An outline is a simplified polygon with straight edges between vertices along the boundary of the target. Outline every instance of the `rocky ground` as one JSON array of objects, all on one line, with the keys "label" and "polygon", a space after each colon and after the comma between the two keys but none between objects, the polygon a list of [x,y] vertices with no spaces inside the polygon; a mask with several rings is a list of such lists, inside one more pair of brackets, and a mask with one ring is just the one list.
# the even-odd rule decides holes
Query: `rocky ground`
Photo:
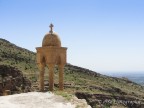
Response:
[{"label": "rocky ground", "polygon": [[23,92],[27,92],[31,91],[31,84],[30,80],[29,80],[25,77],[23,76],[22,72],[13,67],[8,66],[4,65],[0,65],[0,96],[5,95],[6,91],[7,92],[10,94],[15,94]]},{"label": "rocky ground", "polygon": [[108,107],[112,108],[114,106],[119,105],[121,106],[117,108],[124,108],[122,107],[127,108],[144,108],[144,104],[143,101],[132,97],[118,96],[107,95],[99,94],[92,94],[77,92],[75,95],[80,99],[85,99],[89,104],[90,105],[94,108],[97,106],[97,108],[103,108]]},{"label": "rocky ground", "polygon": [[0,99],[1,100],[0,103],[0,108],[90,108],[92,107],[88,106],[85,100],[81,100],[76,98],[77,97],[72,97],[72,99],[68,101],[63,97],[61,96],[55,95],[52,93],[48,92],[44,93],[40,92],[31,92],[27,93],[24,93],[12,95],[6,96],[1,96]]}]

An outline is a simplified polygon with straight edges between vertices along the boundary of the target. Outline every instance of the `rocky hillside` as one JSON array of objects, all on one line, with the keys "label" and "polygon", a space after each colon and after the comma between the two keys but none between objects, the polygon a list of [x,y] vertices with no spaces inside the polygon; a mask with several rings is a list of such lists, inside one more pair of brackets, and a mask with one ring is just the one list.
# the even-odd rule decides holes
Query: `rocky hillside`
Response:
[{"label": "rocky hillside", "polygon": [[15,94],[23,92],[27,92],[31,91],[31,84],[30,80],[23,76],[22,72],[21,72],[15,68],[10,66],[2,65],[0,65],[0,96],[5,95],[4,93],[7,91],[11,92],[9,93],[11,94]]},{"label": "rocky hillside", "polygon": [[16,67],[20,70],[25,74],[28,74],[28,72],[36,72],[37,68],[35,62],[35,53],[30,51],[23,48],[21,48],[15,45],[4,39],[0,39],[0,64],[7,65],[14,67]]},{"label": "rocky hillside", "polygon": [[[94,108],[103,105],[108,107],[117,105],[116,106],[120,105],[120,108],[124,107],[128,107],[128,105],[124,103],[128,102],[132,105],[131,106],[135,104],[141,106],[144,101],[144,87],[133,82],[125,78],[124,79],[106,76],[90,70],[80,67],[69,64],[68,63],[65,67],[65,73],[64,71],[65,77],[65,91],[72,94],[76,94],[79,98],[85,98],[90,105]],[[32,89],[38,90],[38,70],[37,66],[35,62],[35,57],[36,59],[35,53],[25,49],[19,47],[13,44],[6,40],[2,39],[0,39],[0,64],[2,65],[6,65],[10,66],[15,67],[21,71],[22,71],[23,75],[31,80],[32,85]],[[55,90],[57,90],[58,84],[58,70],[56,66],[55,68]],[[46,71],[45,77],[45,90],[48,90],[48,75]],[[104,98],[97,98],[97,96],[102,97]],[[121,101],[121,99],[125,99],[125,101]],[[129,107],[132,108],[136,108],[135,106],[133,107]],[[45,70],[47,71],[48,69]],[[105,98],[108,97],[110,98]],[[117,97],[119,98],[114,98]]]}]

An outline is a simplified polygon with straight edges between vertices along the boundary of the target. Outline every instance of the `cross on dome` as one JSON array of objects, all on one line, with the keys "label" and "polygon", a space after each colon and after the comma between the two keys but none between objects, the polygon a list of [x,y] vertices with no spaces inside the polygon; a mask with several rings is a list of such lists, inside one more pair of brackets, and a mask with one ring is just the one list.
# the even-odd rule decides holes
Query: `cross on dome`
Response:
[{"label": "cross on dome", "polygon": [[54,25],[51,23],[49,27],[50,27],[50,31],[48,31],[52,34],[53,33],[53,29]]}]

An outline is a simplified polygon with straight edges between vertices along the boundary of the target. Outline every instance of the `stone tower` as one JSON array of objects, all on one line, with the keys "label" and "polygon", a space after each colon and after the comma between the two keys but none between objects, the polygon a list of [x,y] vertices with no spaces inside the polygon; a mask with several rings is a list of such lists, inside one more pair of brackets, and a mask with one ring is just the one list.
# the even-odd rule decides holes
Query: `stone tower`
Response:
[{"label": "stone tower", "polygon": [[59,89],[62,90],[63,90],[63,79],[64,67],[66,63],[66,54],[67,48],[65,47],[61,47],[61,42],[59,36],[55,33],[53,31],[53,24],[50,24],[50,29],[49,33],[46,34],[43,39],[42,46],[43,47],[38,47],[36,48],[37,52],[36,56],[37,64],[39,68],[40,72],[39,77],[39,87],[40,91],[44,91],[44,78],[45,68],[47,64],[49,71],[49,90],[52,91],[53,91],[54,81],[54,69],[55,65],[58,65],[59,73]]}]

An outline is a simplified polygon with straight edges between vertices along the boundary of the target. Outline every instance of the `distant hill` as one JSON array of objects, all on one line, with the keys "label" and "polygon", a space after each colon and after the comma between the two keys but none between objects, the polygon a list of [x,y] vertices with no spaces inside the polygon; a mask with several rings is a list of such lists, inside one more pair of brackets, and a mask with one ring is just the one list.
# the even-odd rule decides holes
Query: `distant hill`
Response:
[{"label": "distant hill", "polygon": [[[90,105],[94,107],[95,106],[99,104],[104,104],[105,106],[109,106],[117,104],[121,104],[119,103],[107,104],[110,102],[105,102],[105,100],[109,99],[112,101],[118,99],[114,97],[124,97],[119,99],[127,99],[135,100],[139,101],[136,104],[139,105],[139,102],[143,103],[144,101],[144,87],[131,81],[126,78],[119,78],[111,77],[104,75],[98,73],[84,68],[72,65],[68,63],[65,67],[64,73],[65,75],[64,80],[65,78],[65,91],[69,93],[76,94],[80,98],[85,98]],[[36,90],[38,89],[38,70],[35,59],[36,59],[36,54],[33,52],[23,48],[17,46],[4,39],[0,39],[0,65],[8,65],[16,68],[21,71],[24,75],[25,76],[31,80],[32,84],[32,88]],[[55,67],[55,89],[57,89],[58,83],[58,74],[57,67]],[[48,90],[48,75],[46,72],[45,77],[45,89]],[[102,98],[98,98],[98,96],[104,97]],[[135,108],[137,107],[132,107]]]},{"label": "distant hill", "polygon": [[144,72],[134,72],[136,73],[132,72],[134,73],[127,73],[113,74],[109,75],[112,76],[120,78],[125,77],[131,80],[132,81],[133,81],[139,84],[144,86]]}]

